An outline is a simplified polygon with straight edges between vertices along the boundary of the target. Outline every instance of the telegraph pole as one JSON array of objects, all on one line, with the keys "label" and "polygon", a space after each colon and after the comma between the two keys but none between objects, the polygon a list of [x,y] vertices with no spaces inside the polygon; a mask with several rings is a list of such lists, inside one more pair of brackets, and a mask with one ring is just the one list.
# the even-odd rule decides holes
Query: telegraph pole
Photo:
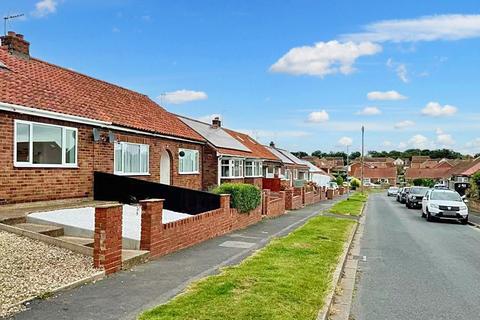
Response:
[{"label": "telegraph pole", "polygon": [[362,194],[364,191],[364,135],[365,129],[363,125],[361,129],[362,135],[362,146],[361,163],[361,188]]}]

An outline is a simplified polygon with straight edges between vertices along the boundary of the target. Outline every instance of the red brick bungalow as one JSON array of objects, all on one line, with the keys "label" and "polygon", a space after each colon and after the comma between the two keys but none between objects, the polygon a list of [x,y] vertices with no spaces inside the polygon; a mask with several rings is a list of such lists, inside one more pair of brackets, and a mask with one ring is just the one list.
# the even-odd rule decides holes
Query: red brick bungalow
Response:
[{"label": "red brick bungalow", "polygon": [[283,180],[286,182],[287,186],[293,186],[295,180],[307,180],[309,171],[309,167],[300,159],[296,157],[287,150],[276,147],[275,143],[271,142],[269,146],[266,146],[267,149],[278,158],[280,159],[283,165],[280,169],[276,174]]},{"label": "red brick bungalow", "polygon": [[[364,179],[364,183],[387,184],[393,186],[397,185],[397,171],[396,167],[379,167],[364,165],[363,175]],[[356,178],[361,180],[362,174],[361,166],[357,166],[352,172],[352,176]]]},{"label": "red brick bungalow", "polygon": [[262,188],[263,168],[264,161],[273,161],[277,158],[270,153],[264,151],[257,147],[258,143],[248,136],[222,127],[220,119],[218,118],[213,119],[211,124],[181,116],[177,117],[203,137],[207,142],[204,152],[203,163],[203,181],[202,185],[203,189],[207,190],[222,183],[230,182],[239,183],[250,183]]},{"label": "red brick bungalow", "polygon": [[31,57],[29,51],[29,43],[20,35],[10,32],[1,39],[0,58],[0,167],[0,203],[7,203],[93,196],[93,171],[99,171],[134,177],[196,189],[202,189],[202,166],[200,161],[205,141],[201,136],[144,95]]}]

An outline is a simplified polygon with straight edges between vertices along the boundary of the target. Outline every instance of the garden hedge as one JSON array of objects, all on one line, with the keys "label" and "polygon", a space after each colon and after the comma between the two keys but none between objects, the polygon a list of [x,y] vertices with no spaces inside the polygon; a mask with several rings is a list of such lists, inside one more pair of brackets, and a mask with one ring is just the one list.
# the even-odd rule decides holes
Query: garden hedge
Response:
[{"label": "garden hedge", "polygon": [[261,191],[255,186],[250,184],[236,183],[224,183],[214,189],[212,192],[216,194],[231,194],[231,207],[237,209],[241,213],[245,213],[250,211],[258,207],[261,203]]}]

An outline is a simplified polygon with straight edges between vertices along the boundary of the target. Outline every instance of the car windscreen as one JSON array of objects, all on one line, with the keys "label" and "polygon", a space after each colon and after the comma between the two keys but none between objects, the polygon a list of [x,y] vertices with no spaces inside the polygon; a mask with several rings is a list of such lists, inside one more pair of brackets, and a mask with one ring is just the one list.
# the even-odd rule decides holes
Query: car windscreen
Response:
[{"label": "car windscreen", "polygon": [[429,188],[414,188],[410,189],[410,194],[420,195],[424,196],[427,193],[428,189]]},{"label": "car windscreen", "polygon": [[459,202],[463,200],[457,192],[455,192],[435,191],[431,193],[431,200],[438,200],[453,201],[457,201]]}]

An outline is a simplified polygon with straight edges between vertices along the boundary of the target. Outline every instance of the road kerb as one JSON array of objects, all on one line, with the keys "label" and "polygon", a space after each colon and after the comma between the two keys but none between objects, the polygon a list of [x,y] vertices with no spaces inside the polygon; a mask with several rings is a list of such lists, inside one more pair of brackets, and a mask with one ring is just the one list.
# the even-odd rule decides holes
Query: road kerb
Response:
[{"label": "road kerb", "polygon": [[[359,226],[359,222],[356,222],[349,235],[347,242],[345,243],[343,252],[339,260],[339,263],[336,268],[333,274],[333,277],[330,288],[330,291],[325,300],[325,303],[323,307],[319,312],[316,319],[319,320],[327,320],[330,312],[331,307],[334,301],[335,291],[339,283],[340,283],[342,274],[347,260],[348,254],[352,246],[353,240],[357,232]],[[366,207],[366,202],[362,208],[360,216],[364,216],[364,211]]]}]

